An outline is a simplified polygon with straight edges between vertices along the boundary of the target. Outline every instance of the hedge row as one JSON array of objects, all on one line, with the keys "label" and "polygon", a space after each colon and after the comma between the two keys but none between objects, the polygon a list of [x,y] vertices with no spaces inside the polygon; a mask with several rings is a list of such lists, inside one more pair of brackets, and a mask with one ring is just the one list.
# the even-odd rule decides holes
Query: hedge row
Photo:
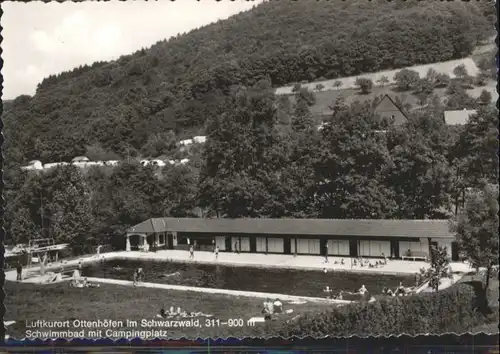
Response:
[{"label": "hedge row", "polygon": [[392,297],[384,298],[372,303],[359,303],[334,308],[327,312],[305,315],[292,322],[279,325],[274,329],[272,324],[267,325],[269,334],[286,337],[295,336],[309,336],[319,337],[327,335],[333,336],[368,335],[375,335],[408,334],[413,335],[429,333],[463,333],[469,331],[483,320],[483,316],[477,309],[477,300],[474,288],[471,283],[460,283],[438,293],[429,293],[406,297]]}]

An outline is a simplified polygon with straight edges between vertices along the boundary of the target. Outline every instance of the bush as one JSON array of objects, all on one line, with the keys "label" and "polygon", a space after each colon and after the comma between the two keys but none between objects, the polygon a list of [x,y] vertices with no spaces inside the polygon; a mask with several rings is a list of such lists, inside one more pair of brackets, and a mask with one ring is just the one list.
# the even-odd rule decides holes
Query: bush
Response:
[{"label": "bush", "polygon": [[480,104],[487,105],[491,103],[492,101],[492,94],[488,91],[483,89],[478,99],[480,103]]},{"label": "bush", "polygon": [[415,71],[407,69],[403,69],[395,74],[393,79],[396,83],[399,89],[406,91],[418,85],[420,78],[419,73]]},{"label": "bush", "polygon": [[487,82],[489,79],[488,75],[484,72],[483,71],[479,73],[477,77],[476,77],[474,82],[476,86],[484,86],[488,83]]},{"label": "bush", "polygon": [[373,85],[373,83],[371,79],[365,78],[357,78],[355,82],[355,85],[358,86],[361,91],[362,94],[367,94],[371,92]]},{"label": "bush", "polygon": [[443,333],[450,332],[463,333],[469,331],[484,319],[481,313],[477,311],[478,305],[475,289],[471,283],[460,283],[437,293],[428,293],[407,297],[387,297],[372,303],[357,303],[335,308],[325,313],[308,314],[294,322],[283,324],[279,324],[274,328],[268,328],[274,333],[270,334],[286,337],[295,336],[349,336],[354,334],[361,335],[388,335],[399,333],[414,335],[426,333]]},{"label": "bush", "polygon": [[435,78],[435,87],[438,88],[445,87],[449,85],[451,80],[450,76],[444,73],[438,73]]},{"label": "bush", "polygon": [[453,72],[455,76],[459,79],[463,79],[467,77],[468,76],[468,72],[464,64],[461,64],[459,65],[453,69]]}]

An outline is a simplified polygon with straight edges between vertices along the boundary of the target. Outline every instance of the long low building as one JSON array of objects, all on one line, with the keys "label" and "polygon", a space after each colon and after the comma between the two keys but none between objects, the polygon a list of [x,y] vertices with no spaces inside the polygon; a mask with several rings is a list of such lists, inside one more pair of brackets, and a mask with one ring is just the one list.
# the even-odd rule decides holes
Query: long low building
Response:
[{"label": "long low building", "polygon": [[126,233],[126,251],[141,249],[147,243],[150,249],[188,249],[189,245],[195,245],[196,249],[211,251],[218,245],[220,251],[259,253],[319,255],[354,257],[387,257],[391,258],[414,257],[429,257],[432,245],[446,246],[453,261],[458,259],[458,249],[454,235],[449,230],[449,220],[363,220],[317,219],[217,219],[195,218],[152,218],[128,229]]}]

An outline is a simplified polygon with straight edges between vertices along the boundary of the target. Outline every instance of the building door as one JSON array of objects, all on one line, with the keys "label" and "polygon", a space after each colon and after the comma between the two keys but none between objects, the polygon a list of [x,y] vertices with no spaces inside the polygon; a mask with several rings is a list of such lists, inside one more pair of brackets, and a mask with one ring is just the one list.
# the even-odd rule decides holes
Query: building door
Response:
[{"label": "building door", "polygon": [[320,244],[321,255],[326,256],[327,256],[328,249],[327,248],[328,239],[324,238],[322,238],[321,237]]},{"label": "building door", "polygon": [[390,241],[391,245],[391,252],[390,257],[393,258],[400,258],[399,243],[399,241],[397,240],[392,240]]},{"label": "building door", "polygon": [[455,241],[454,240],[451,244],[451,258],[453,262],[459,261],[459,250],[458,243]]},{"label": "building door", "polygon": [[173,235],[172,233],[168,233],[167,236],[167,248],[170,249],[174,249],[173,244]]},{"label": "building door", "polygon": [[226,236],[225,239],[225,250],[229,252],[234,251],[233,248],[233,246],[231,240],[231,236]]},{"label": "building door", "polygon": [[350,257],[354,257],[357,258],[358,256],[358,241],[356,240],[349,240],[349,253]]},{"label": "building door", "polygon": [[252,253],[256,253],[257,247],[256,236],[250,236],[250,252]]},{"label": "building door", "polygon": [[291,254],[291,238],[287,237],[285,237],[284,240],[284,254]]}]

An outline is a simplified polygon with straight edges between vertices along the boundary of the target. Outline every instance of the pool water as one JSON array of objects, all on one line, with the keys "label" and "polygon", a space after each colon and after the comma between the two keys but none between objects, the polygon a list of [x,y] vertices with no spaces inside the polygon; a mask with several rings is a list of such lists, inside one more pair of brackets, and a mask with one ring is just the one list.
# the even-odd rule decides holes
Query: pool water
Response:
[{"label": "pool water", "polygon": [[324,274],[323,270],[313,271],[304,271],[300,270],[239,267],[233,267],[218,265],[208,265],[151,261],[112,260],[97,264],[90,265],[83,268],[83,276],[118,279],[123,280],[133,280],[133,273],[138,267],[142,267],[144,273],[143,281],[157,283],[198,287],[228,289],[235,290],[276,293],[300,296],[324,297],[323,289],[329,285],[334,295],[341,291],[357,291],[363,284],[372,295],[379,294],[385,286],[394,290],[402,281],[405,286],[414,286],[414,276],[404,276],[377,274],[365,274],[330,271]]}]

